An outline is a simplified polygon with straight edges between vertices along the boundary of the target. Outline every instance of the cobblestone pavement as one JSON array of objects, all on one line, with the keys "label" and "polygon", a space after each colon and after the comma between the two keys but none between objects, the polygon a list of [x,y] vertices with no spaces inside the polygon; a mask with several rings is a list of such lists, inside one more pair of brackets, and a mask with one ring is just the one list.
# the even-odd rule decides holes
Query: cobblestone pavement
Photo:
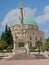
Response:
[{"label": "cobblestone pavement", "polygon": [[[43,57],[39,59],[39,55],[38,54],[35,54],[36,57],[38,57],[38,58],[34,58],[34,56],[31,55],[31,56],[29,55],[27,56],[27,55],[22,55],[23,56],[23,58],[21,57],[21,54],[17,56],[17,55],[13,56],[11,59],[6,60],[0,57],[0,65],[49,65],[49,59],[46,59],[44,58]],[[22,60],[24,57],[26,60]],[[29,60],[27,59],[26,58],[29,58]],[[19,58],[21,58],[21,60]],[[43,58],[43,59],[42,58]],[[18,60],[17,60],[18,59]]]},{"label": "cobblestone pavement", "polygon": [[18,55],[14,55],[14,56],[8,59],[4,59],[0,57],[0,65],[49,65],[49,59],[46,59],[44,56],[36,54],[32,55],[19,54]]},{"label": "cobblestone pavement", "polygon": [[40,54],[33,54],[35,55],[27,54],[15,54],[17,55],[13,55],[11,58],[7,58],[4,60],[10,60],[8,61],[13,60],[11,61],[16,60],[30,60],[41,59],[48,59],[46,57]]},{"label": "cobblestone pavement", "polygon": [[0,60],[0,65],[49,65],[49,59],[41,59],[39,60],[22,60],[10,61]]}]

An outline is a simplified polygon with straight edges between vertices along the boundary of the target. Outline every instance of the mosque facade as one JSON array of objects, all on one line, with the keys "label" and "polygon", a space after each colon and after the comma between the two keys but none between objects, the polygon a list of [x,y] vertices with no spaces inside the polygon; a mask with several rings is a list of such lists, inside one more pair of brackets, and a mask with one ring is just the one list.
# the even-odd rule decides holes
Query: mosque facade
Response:
[{"label": "mosque facade", "polygon": [[20,3],[20,7],[19,10],[20,14],[18,20],[17,20],[15,25],[13,26],[11,26],[11,31],[13,36],[14,44],[14,51],[15,53],[19,53],[24,52],[25,53],[29,53],[29,48],[30,46],[34,46],[35,47],[36,46],[36,42],[39,40],[42,41],[43,44],[45,39],[44,38],[44,32],[39,30],[39,28],[36,22],[37,21],[34,21],[32,17],[27,16],[23,16],[23,12],[22,3]]}]

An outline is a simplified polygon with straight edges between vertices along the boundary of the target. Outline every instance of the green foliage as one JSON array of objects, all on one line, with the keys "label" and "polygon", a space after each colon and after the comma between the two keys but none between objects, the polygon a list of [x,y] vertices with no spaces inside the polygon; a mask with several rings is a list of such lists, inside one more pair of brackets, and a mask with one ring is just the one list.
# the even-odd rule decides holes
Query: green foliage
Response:
[{"label": "green foliage", "polygon": [[3,32],[2,31],[1,40],[5,40],[5,33]]},{"label": "green foliage", "polygon": [[8,50],[4,51],[5,50],[0,50],[0,53],[4,53],[2,54],[6,53],[10,52],[8,53],[14,52],[12,50]]},{"label": "green foliage", "polygon": [[42,43],[39,39],[36,43],[39,54],[42,48]]},{"label": "green foliage", "polygon": [[48,39],[47,37],[46,42],[44,46],[44,50],[49,51],[49,37]]},{"label": "green foliage", "polygon": [[14,45],[12,44],[8,46],[7,49],[8,50],[12,50]]},{"label": "green foliage", "polygon": [[5,40],[7,43],[7,44],[11,45],[9,44],[13,44],[13,37],[12,36],[10,27],[6,26],[8,25],[6,23],[5,30],[2,34],[1,36],[1,40]]},{"label": "green foliage", "polygon": [[10,27],[9,26],[8,33],[8,38],[9,36],[8,40],[8,44],[13,44],[13,37],[12,36]]},{"label": "green foliage", "polygon": [[[0,46],[2,47],[1,45],[3,45],[3,43],[8,46],[7,47],[8,49],[12,49],[13,48],[13,37],[12,36],[11,30],[10,27],[7,26],[7,23],[5,27],[5,31],[2,33],[2,35],[1,35],[1,40],[4,40],[0,42],[1,44]],[[3,41],[5,41],[5,42],[3,42]],[[1,43],[2,42],[2,43]]]},{"label": "green foliage", "polygon": [[30,52],[34,52],[36,48],[32,46],[30,48]]},{"label": "green foliage", "polygon": [[6,41],[2,40],[0,40],[0,49],[2,49],[2,50],[8,46]]}]

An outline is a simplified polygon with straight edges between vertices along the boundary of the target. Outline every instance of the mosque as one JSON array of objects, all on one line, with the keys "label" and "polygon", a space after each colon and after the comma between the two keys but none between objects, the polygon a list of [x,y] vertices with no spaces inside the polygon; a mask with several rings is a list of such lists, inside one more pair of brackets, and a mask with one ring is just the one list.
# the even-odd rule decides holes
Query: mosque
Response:
[{"label": "mosque", "polygon": [[13,26],[11,26],[12,36],[13,34],[14,46],[14,50],[12,50],[16,53],[26,53],[26,51],[28,55],[29,51],[29,47],[32,46],[36,46],[36,42],[39,40],[43,41],[42,42],[43,44],[45,39],[44,38],[44,32],[39,30],[38,24],[37,24],[35,20],[33,20],[33,18],[28,16],[24,16],[23,13],[22,3],[20,3],[20,7],[19,10],[20,14],[18,20],[17,20],[15,25]]}]

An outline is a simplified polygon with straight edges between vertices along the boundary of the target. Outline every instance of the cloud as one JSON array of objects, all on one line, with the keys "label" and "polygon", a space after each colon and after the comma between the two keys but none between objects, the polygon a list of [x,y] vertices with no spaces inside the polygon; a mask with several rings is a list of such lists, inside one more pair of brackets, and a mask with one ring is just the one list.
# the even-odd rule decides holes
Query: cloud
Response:
[{"label": "cloud", "polygon": [[44,30],[45,34],[49,33],[49,28],[47,28]]},{"label": "cloud", "polygon": [[[3,20],[0,24],[0,34],[4,29],[6,24],[8,24],[10,27],[14,21],[18,18],[19,18],[19,13],[20,15],[19,10],[17,7],[16,9],[10,10],[6,15]],[[24,17],[25,16],[34,16],[37,10],[38,9],[32,9],[28,7],[25,7],[23,10]]]},{"label": "cloud", "polygon": [[[15,21],[18,17],[19,19],[19,9],[17,8],[15,9],[14,9],[10,11],[9,12],[4,18],[4,19],[1,24],[3,27],[3,23],[5,27],[6,22],[8,25],[11,25],[13,21]],[[28,7],[26,7],[22,10],[25,10],[23,12],[24,16],[34,16],[34,15],[36,11],[36,9],[32,9]]]},{"label": "cloud", "polygon": [[[6,24],[11,25],[9,24],[13,22],[11,21],[14,21],[19,15],[19,11],[17,7],[16,9],[14,9],[8,12],[8,13],[4,18],[4,19],[1,24],[3,26],[5,26]],[[3,24],[4,24],[5,25],[3,25]]]},{"label": "cloud", "polygon": [[48,22],[49,20],[49,4],[47,7],[46,5],[44,9],[43,10],[42,15],[41,15],[37,17],[36,16],[36,21],[39,23],[43,23],[41,24]]},{"label": "cloud", "polygon": [[28,7],[27,7],[25,8],[24,9],[24,15],[27,16],[34,16],[37,10],[38,9],[32,9]]},{"label": "cloud", "polygon": [[[24,16],[31,16],[38,22],[36,23],[41,23],[42,24],[47,22],[48,20],[49,22],[49,4],[48,6],[44,6],[46,7],[44,8],[42,14],[36,17],[37,18],[34,17],[36,12],[37,12],[37,9],[32,9],[28,7],[26,7],[22,10],[25,10],[23,12]],[[6,22],[8,25],[12,25],[10,24],[17,19],[18,17],[19,19],[19,9],[17,8],[15,9],[14,9],[8,12],[7,14],[4,18],[4,19],[1,24],[2,26],[5,26]],[[5,25],[3,25],[3,24],[4,24]]]},{"label": "cloud", "polygon": [[[39,23],[42,24],[48,22],[49,22],[49,4],[47,7],[46,5],[42,12],[43,13],[36,17],[35,16],[37,12],[37,9],[32,9],[28,7],[25,7],[23,10],[24,17],[25,16],[31,16],[36,20],[39,25]],[[11,26],[13,21],[15,21],[18,17],[19,19],[19,13],[20,15],[19,10],[17,7],[16,9],[14,9],[8,12],[6,16],[4,18],[0,25],[0,31],[4,30],[4,27],[6,23],[10,26],[10,24]],[[48,28],[44,30],[46,34],[49,30],[49,28]],[[3,26],[3,24],[4,24],[4,25]],[[2,28],[2,29],[1,30],[1,28]]]}]

